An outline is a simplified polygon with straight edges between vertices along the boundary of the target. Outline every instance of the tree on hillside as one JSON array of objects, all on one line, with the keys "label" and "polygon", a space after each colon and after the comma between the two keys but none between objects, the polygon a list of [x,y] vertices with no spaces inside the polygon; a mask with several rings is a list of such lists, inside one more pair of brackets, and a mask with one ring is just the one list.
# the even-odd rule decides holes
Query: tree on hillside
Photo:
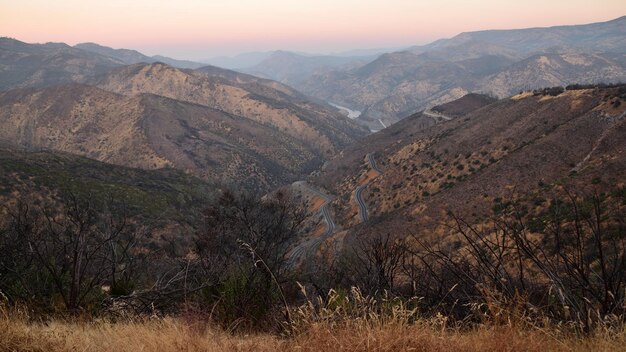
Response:
[{"label": "tree on hillside", "polygon": [[131,286],[133,263],[135,258],[134,247],[137,242],[137,233],[128,221],[123,207],[115,207],[114,202],[106,202],[98,201],[91,197],[80,197],[69,193],[60,204],[48,204],[42,205],[32,199],[19,201],[16,205],[7,209],[8,218],[4,230],[0,235],[0,250],[7,254],[0,262],[0,290],[7,292],[17,299],[36,300],[45,305],[49,304],[58,297],[69,312],[76,313],[87,303],[98,301],[104,286],[109,286],[112,292],[123,292]]}]

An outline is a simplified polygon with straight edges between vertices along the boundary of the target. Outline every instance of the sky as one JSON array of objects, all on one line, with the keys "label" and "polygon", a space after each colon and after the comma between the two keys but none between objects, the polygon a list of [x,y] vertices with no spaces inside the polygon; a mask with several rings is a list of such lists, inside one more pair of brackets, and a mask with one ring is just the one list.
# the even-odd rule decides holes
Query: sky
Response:
[{"label": "sky", "polygon": [[221,55],[232,55],[243,52],[275,50],[279,49],[315,53],[329,53],[371,48],[396,48],[427,43],[437,39],[451,37],[461,32],[489,29],[505,29],[588,23],[605,21],[626,15],[626,0],[440,0],[434,1],[410,0],[143,0],[0,0],[0,36],[7,36],[30,43],[63,42],[72,45],[83,42],[94,42],[116,48],[132,48],[149,55],[160,54],[176,58],[198,60]]}]

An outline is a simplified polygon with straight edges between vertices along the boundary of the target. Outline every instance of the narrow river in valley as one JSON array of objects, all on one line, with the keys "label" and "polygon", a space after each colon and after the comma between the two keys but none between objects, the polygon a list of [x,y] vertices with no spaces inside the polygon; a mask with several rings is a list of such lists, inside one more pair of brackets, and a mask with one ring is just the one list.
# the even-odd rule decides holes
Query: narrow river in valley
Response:
[{"label": "narrow river in valley", "polygon": [[339,104],[329,103],[330,105],[335,107],[348,113],[347,117],[351,119],[355,119],[357,118],[361,115],[361,111],[359,111],[353,110],[343,106],[337,105]]}]

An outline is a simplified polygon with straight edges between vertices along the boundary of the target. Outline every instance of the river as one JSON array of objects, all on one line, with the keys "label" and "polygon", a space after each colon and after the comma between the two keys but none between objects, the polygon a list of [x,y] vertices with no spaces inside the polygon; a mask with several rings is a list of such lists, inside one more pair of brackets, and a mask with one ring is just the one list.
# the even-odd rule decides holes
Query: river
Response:
[{"label": "river", "polygon": [[348,113],[347,117],[351,119],[355,119],[357,118],[361,115],[361,111],[359,111],[353,110],[343,106],[337,105],[339,104],[329,103],[330,105],[335,107]]}]

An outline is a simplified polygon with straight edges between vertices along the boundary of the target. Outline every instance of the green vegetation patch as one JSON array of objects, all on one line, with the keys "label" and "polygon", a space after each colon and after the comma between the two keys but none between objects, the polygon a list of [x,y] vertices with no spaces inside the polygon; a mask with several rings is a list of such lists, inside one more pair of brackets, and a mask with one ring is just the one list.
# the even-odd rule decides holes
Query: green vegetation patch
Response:
[{"label": "green vegetation patch", "polygon": [[0,195],[9,196],[14,192],[50,193],[61,195],[70,192],[80,195],[90,194],[96,198],[113,197],[124,202],[133,216],[139,216],[151,219],[168,220],[191,223],[199,217],[202,209],[218,188],[207,182],[174,169],[144,170],[108,164],[82,157],[54,152],[23,152],[2,148],[0,152]]}]

